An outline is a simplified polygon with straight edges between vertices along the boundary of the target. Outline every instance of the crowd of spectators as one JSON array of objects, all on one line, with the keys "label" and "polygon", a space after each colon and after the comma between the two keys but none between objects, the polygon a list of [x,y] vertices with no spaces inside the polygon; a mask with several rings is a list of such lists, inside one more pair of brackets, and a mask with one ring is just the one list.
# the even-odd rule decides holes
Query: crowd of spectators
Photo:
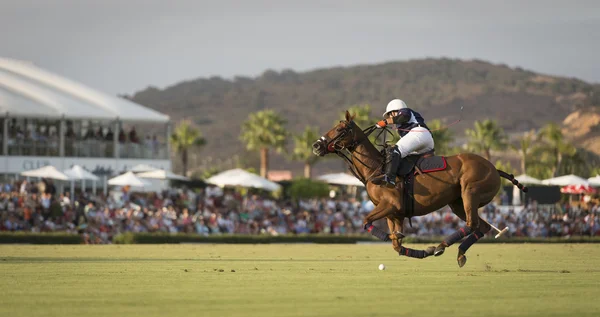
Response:
[{"label": "crowd of spectators", "polygon": [[[374,207],[363,194],[361,199],[340,195],[334,199],[310,199],[297,202],[285,199],[276,200],[258,195],[242,195],[238,192],[208,187],[197,192],[181,189],[148,194],[136,194],[125,190],[110,193],[108,197],[86,193],[73,200],[68,193],[57,195],[54,183],[44,180],[37,183],[22,182],[2,185],[0,196],[0,231],[17,231],[44,232],[63,231],[83,234],[86,243],[110,243],[114,235],[126,232],[149,232],[182,233],[206,235],[233,234],[265,234],[274,235],[312,233],[333,234],[364,233],[362,226],[363,217]],[[567,205],[539,206],[533,201],[525,207],[498,206],[492,203],[482,209],[480,215],[500,228],[510,227],[507,236],[548,237],[567,237],[577,235],[600,236],[599,204],[589,204],[579,207]],[[465,224],[447,207],[428,215],[412,219],[412,227],[405,221],[404,234],[418,236],[445,236]],[[383,228],[388,228],[383,220],[375,224]]]}]

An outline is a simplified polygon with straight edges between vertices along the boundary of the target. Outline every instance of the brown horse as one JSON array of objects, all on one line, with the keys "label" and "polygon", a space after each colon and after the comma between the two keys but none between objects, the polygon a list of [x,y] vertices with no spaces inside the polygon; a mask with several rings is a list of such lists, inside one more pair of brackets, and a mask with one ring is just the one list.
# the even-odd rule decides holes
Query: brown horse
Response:
[{"label": "brown horse", "polygon": [[[459,247],[457,261],[461,268],[466,262],[465,251],[491,229],[490,225],[479,217],[478,209],[493,200],[501,186],[501,176],[510,180],[522,190],[527,191],[513,176],[496,169],[494,165],[481,156],[468,153],[446,157],[447,167],[443,170],[414,176],[414,199],[413,216],[423,216],[448,205],[457,216],[466,222],[466,226],[449,236],[436,247],[430,247],[425,250],[412,250],[401,246],[403,221],[406,216],[406,209],[403,205],[402,192],[399,188],[389,188],[376,185],[372,181],[375,177],[381,175],[381,169],[385,162],[385,157],[369,140],[367,134],[353,122],[353,117],[346,111],[346,120],[342,121],[313,144],[313,154],[320,156],[335,153],[346,158],[344,151],[349,152],[351,157],[348,161],[351,169],[365,185],[367,193],[376,207],[364,218],[364,228],[380,239],[386,241],[392,241],[394,249],[402,255],[418,258],[424,258],[431,255],[441,255],[445,248],[467,237]],[[387,217],[390,235],[373,226],[373,222]],[[366,130],[374,131],[372,127]]]}]

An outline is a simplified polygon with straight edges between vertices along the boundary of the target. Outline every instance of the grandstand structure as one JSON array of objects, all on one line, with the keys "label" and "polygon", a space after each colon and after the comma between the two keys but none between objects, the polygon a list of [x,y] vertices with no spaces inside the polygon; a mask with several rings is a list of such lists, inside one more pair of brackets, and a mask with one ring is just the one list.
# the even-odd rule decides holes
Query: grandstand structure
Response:
[{"label": "grandstand structure", "polygon": [[0,175],[14,175],[24,171],[50,165],[62,170],[77,164],[98,175],[110,176],[128,170],[137,165],[146,165],[171,171],[169,138],[171,128],[169,116],[122,98],[101,92],[74,81],[52,73],[29,62],[0,58],[0,142],[1,146]]}]

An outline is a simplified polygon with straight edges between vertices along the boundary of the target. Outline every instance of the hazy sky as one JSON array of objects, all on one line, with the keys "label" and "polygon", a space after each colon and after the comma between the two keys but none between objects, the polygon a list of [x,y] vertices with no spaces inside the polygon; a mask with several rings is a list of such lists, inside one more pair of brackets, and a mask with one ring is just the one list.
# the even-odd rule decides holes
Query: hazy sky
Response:
[{"label": "hazy sky", "polygon": [[277,70],[288,68],[300,71],[324,67],[370,63],[428,57],[477,58],[546,73],[580,78],[589,81],[600,82],[600,1],[558,1],[548,0],[494,1],[488,0],[466,1],[449,0],[426,1],[346,1],[223,0],[219,1],[65,0],[0,0],[0,56],[29,60],[42,67],[113,94],[122,93],[130,94],[151,85],[162,88],[183,80],[216,75],[228,78],[238,75],[255,76],[270,68]]}]

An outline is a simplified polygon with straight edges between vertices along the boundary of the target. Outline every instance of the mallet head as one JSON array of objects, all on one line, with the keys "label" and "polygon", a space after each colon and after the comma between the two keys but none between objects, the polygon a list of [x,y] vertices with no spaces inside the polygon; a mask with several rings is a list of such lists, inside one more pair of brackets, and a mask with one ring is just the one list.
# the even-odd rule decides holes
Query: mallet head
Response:
[{"label": "mallet head", "polygon": [[499,238],[501,236],[510,229],[507,227],[506,227],[500,231],[495,237],[495,239]]}]

